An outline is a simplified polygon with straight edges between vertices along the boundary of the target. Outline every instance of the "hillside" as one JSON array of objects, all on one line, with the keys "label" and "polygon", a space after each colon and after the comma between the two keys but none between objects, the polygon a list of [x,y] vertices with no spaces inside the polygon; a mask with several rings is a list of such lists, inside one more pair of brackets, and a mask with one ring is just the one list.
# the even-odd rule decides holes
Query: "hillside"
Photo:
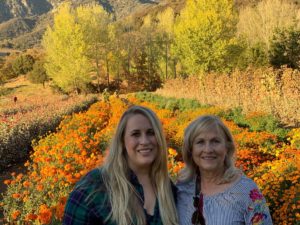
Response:
[{"label": "hillside", "polygon": [[[10,47],[21,49],[26,49],[32,47],[40,42],[42,36],[47,26],[53,22],[53,13],[58,6],[65,1],[59,0],[4,0],[0,2],[0,47]],[[157,5],[160,1],[144,0],[71,0],[72,5],[75,7],[82,4],[87,4],[96,3],[102,5],[104,9],[114,14],[116,19],[122,18],[153,5]]]},{"label": "hillside", "polygon": [[[0,47],[10,48],[25,49],[30,48],[40,43],[41,38],[47,26],[52,23],[53,17],[53,13],[58,6],[63,2],[68,0],[1,0],[0,3]],[[74,7],[83,4],[87,4],[96,3],[102,5],[108,12],[113,13],[116,19],[121,19],[130,15],[137,19],[146,15],[150,12],[159,11],[166,5],[170,6],[178,12],[183,6],[186,0],[69,0],[74,6]],[[263,0],[235,0],[235,3],[238,9],[248,6],[253,6]],[[286,0],[297,4],[295,5],[300,5],[300,0]]]}]

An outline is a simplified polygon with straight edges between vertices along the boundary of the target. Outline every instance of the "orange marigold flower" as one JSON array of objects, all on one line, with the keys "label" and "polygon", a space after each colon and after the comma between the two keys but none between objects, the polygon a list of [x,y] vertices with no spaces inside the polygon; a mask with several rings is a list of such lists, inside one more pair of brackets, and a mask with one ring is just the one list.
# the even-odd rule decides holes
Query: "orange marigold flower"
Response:
[{"label": "orange marigold flower", "polygon": [[24,181],[23,184],[24,187],[29,187],[30,186],[30,182],[28,181]]},{"label": "orange marigold flower", "polygon": [[18,218],[21,213],[19,210],[14,211],[11,215],[12,219],[15,220]]},{"label": "orange marigold flower", "polygon": [[16,180],[18,180],[18,181],[22,179],[23,175],[22,173],[21,173],[17,175]]},{"label": "orange marigold flower", "polygon": [[65,203],[60,202],[55,208],[55,215],[57,219],[62,220],[64,212],[65,204]]},{"label": "orange marigold flower", "polygon": [[72,168],[71,164],[66,164],[64,168],[66,171],[72,170],[70,169]]},{"label": "orange marigold flower", "polygon": [[11,184],[11,180],[4,180],[4,182],[3,183],[7,185]]},{"label": "orange marigold flower", "polygon": [[38,184],[36,187],[36,189],[39,191],[41,191],[45,188],[44,187],[42,184]]},{"label": "orange marigold flower", "polygon": [[75,175],[75,178],[79,179],[81,176],[81,174],[79,173],[75,173],[74,177]]},{"label": "orange marigold flower", "polygon": [[12,197],[16,199],[20,198],[21,196],[22,195],[18,193],[14,193],[13,195],[12,193]]},{"label": "orange marigold flower", "polygon": [[35,220],[39,217],[35,214],[31,213],[29,214],[27,214],[25,218],[25,220],[29,221],[30,220]]},{"label": "orange marigold flower", "polygon": [[51,221],[52,217],[52,213],[51,209],[47,207],[48,206],[44,204],[40,206],[39,211],[38,220],[43,224],[49,224]]}]

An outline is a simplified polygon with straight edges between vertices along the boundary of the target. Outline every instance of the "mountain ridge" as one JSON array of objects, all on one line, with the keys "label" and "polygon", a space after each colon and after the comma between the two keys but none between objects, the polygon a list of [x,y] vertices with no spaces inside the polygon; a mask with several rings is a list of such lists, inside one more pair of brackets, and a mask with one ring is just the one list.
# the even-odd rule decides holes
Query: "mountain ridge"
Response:
[{"label": "mountain ridge", "polygon": [[[61,0],[2,0],[0,3],[0,48],[14,48],[25,49],[29,47],[33,47],[41,38],[47,26],[53,22],[53,11],[61,4],[67,1]],[[107,11],[114,14],[116,18],[123,18],[133,13],[137,10],[140,10],[144,7],[159,3],[159,1],[149,0],[68,0],[74,7],[81,5],[95,3],[100,5]]]}]

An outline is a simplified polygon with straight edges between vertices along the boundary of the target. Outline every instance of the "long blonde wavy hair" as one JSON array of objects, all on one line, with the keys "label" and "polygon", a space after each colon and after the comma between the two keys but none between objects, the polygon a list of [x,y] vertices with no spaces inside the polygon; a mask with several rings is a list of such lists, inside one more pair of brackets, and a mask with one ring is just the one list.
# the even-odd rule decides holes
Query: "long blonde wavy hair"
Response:
[{"label": "long blonde wavy hair", "polygon": [[132,106],[126,111],[125,111],[120,120],[110,146],[109,153],[103,168],[103,180],[108,192],[111,205],[111,212],[107,219],[111,218],[119,225],[129,225],[133,224],[138,225],[145,225],[146,221],[143,206],[138,202],[140,201],[136,193],[135,187],[130,182],[129,177],[130,169],[128,165],[127,154],[124,143],[124,135],[127,122],[129,118],[136,114],[140,114],[148,118],[153,128],[158,145],[158,153],[152,165],[150,173],[150,177],[154,185],[154,188],[158,199],[160,215],[164,225],[173,225],[178,224],[175,202],[172,194],[172,190],[167,167],[167,147],[161,124],[155,113],[151,110],[145,107],[139,106]]},{"label": "long blonde wavy hair", "polygon": [[193,143],[196,137],[201,133],[206,132],[211,129],[216,128],[219,133],[223,136],[226,142],[227,153],[225,157],[224,163],[224,167],[225,171],[223,176],[219,183],[219,184],[231,182],[239,172],[240,173],[242,172],[235,167],[236,153],[236,149],[233,137],[230,131],[222,121],[219,117],[212,115],[205,115],[199,117],[190,123],[185,130],[184,135],[184,140],[183,144],[182,153],[183,159],[185,163],[185,166],[181,172],[180,170],[179,179],[181,181],[188,181],[194,178],[199,167],[195,163],[192,157],[192,151]]}]

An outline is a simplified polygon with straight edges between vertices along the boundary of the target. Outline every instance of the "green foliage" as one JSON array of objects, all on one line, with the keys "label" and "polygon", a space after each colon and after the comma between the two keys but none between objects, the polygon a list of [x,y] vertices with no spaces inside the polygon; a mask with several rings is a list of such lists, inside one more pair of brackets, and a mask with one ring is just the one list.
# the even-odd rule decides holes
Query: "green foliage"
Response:
[{"label": "green foliage", "polygon": [[250,66],[258,68],[259,67],[265,66],[269,65],[268,54],[265,47],[264,43],[257,43],[252,46],[251,45],[247,45],[247,43],[242,43],[244,44],[244,48],[241,54],[237,60],[237,62],[236,66],[240,69],[242,69],[242,70]]},{"label": "green foliage", "polygon": [[[96,76],[98,81],[98,91],[100,91],[99,82],[101,78],[106,79],[108,86],[110,81],[110,76],[109,72],[110,62],[109,55],[111,52],[114,41],[114,33],[110,24],[109,24],[112,20],[110,14],[105,11],[101,6],[94,4],[96,5],[81,6],[76,9],[76,15],[77,21],[81,28],[84,34],[84,41],[87,45],[85,50],[89,60],[94,61],[92,65],[92,71],[96,72]],[[106,69],[106,74],[103,69],[101,72],[102,67]]]},{"label": "green foliage", "polygon": [[86,54],[87,44],[85,41],[84,32],[80,24],[78,24],[75,14],[71,9],[70,3],[66,3],[60,7],[54,17],[54,25],[52,29],[49,26],[43,38],[43,45],[46,51],[46,61],[45,68],[49,77],[53,80],[54,83],[66,92],[76,91],[78,94],[85,84],[89,83],[91,80],[89,73],[91,70],[91,64]]},{"label": "green foliage", "polygon": [[292,68],[299,68],[300,66],[300,30],[297,30],[293,28],[291,28],[287,29],[277,30],[274,34],[271,44],[269,58],[270,56],[270,62],[273,66],[278,67],[285,65]]},{"label": "green foliage", "polygon": [[33,65],[35,61],[35,60],[31,55],[27,55],[21,55],[15,59],[12,63],[12,68],[15,74],[18,75],[26,74],[26,73],[31,71],[33,69]]},{"label": "green foliage", "polygon": [[234,38],[236,29],[237,17],[233,7],[233,1],[227,0],[214,0],[210,1],[202,0],[188,0],[186,3],[186,7],[182,10],[174,29],[176,46],[175,45],[175,50],[184,68],[188,73],[193,74],[197,73],[200,71],[225,71],[229,69],[228,60],[232,51],[233,46],[238,45],[237,40]]},{"label": "green foliage", "polygon": [[40,61],[36,61],[34,65],[33,66],[33,70],[29,73],[28,78],[32,83],[43,84],[43,86],[45,82],[49,80],[48,75],[47,77],[46,71],[44,67],[44,62]]},{"label": "green foliage", "polygon": [[176,110],[183,111],[191,110],[201,108],[206,108],[209,106],[205,105],[202,105],[196,100],[181,98],[180,99],[174,98],[169,98],[161,96],[162,95],[153,94],[149,92],[138,92],[134,94],[139,100],[156,104],[158,108],[163,109],[167,109],[171,111],[175,112]]},{"label": "green foliage", "polygon": [[10,62],[6,62],[0,70],[0,76],[3,81],[3,82],[10,79],[17,77],[17,75],[14,71],[12,65],[12,63]]},{"label": "green foliage", "polygon": [[289,131],[289,129],[287,129],[281,128],[281,125],[278,119],[273,116],[269,114],[255,114],[248,116],[244,114],[242,108],[238,107],[236,108],[230,109],[224,116],[226,119],[234,121],[237,125],[241,127],[245,127],[249,128],[250,131],[257,131],[255,132],[267,131],[278,136],[280,140],[281,139],[284,139]]},{"label": "green foliage", "polygon": [[243,56],[244,64],[250,64],[258,66],[269,64],[269,51],[271,50],[272,54],[279,55],[276,53],[274,53],[274,47],[271,46],[274,40],[272,40],[277,29],[281,30],[290,27],[299,27],[299,9],[292,3],[287,1],[277,0],[265,0],[261,1],[254,7],[249,6],[242,9],[239,14],[239,21],[237,26],[237,30],[238,36],[246,41],[247,50]]},{"label": "green foliage", "polygon": [[238,126],[243,127],[249,127],[249,126],[245,118],[245,115],[243,113],[243,109],[240,107],[235,107],[237,108],[233,108],[229,110],[228,111],[224,116],[226,119],[234,121]]},{"label": "green foliage", "polygon": [[175,13],[173,9],[169,7],[162,12],[157,15],[156,18],[158,21],[157,25],[158,35],[157,39],[161,44],[160,43],[161,53],[161,58],[159,64],[161,72],[162,70],[162,75],[160,76],[164,79],[167,79],[171,77],[176,77],[176,71],[174,70],[175,58],[176,58],[173,50],[174,38],[174,31]]}]

